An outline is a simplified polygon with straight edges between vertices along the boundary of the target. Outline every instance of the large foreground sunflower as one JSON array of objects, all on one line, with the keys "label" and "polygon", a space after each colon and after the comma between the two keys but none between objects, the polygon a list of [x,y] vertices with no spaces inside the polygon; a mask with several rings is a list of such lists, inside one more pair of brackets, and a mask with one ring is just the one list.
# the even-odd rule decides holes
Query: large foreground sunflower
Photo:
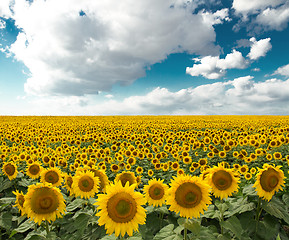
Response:
[{"label": "large foreground sunflower", "polygon": [[147,200],[150,205],[157,206],[162,206],[165,202],[167,194],[168,188],[168,186],[162,182],[164,181],[162,180],[150,179],[147,186],[146,184],[143,189]]},{"label": "large foreground sunflower", "polygon": [[72,186],[73,192],[77,198],[77,196],[80,196],[82,198],[87,198],[94,197],[94,195],[98,192],[99,184],[100,183],[99,178],[94,176],[93,172],[89,171],[84,171],[86,172],[78,172],[73,178]]},{"label": "large foreground sunflower", "polygon": [[18,173],[17,169],[17,165],[13,162],[7,162],[3,164],[2,171],[9,179],[9,180],[13,180],[15,177],[16,179],[16,177]]},{"label": "large foreground sunflower", "polygon": [[29,186],[27,193],[24,197],[24,204],[23,204],[25,212],[29,218],[40,225],[42,221],[48,220],[48,222],[53,221],[62,216],[65,212],[65,201],[60,191],[57,187],[53,187],[51,184],[43,183],[37,183],[39,184]]},{"label": "large foreground sunflower", "polygon": [[258,196],[267,200],[268,201],[270,201],[274,194],[280,190],[282,190],[282,186],[284,186],[284,174],[282,170],[281,171],[281,166],[277,166],[277,167],[266,164],[263,164],[263,169],[259,169],[259,171],[256,175],[256,182],[253,184],[256,189]]},{"label": "large foreground sunflower", "polygon": [[141,205],[145,205],[146,201],[144,197],[141,193],[134,191],[136,184],[130,185],[128,181],[124,187],[120,181],[119,181],[114,184],[107,186],[106,194],[99,194],[96,204],[99,211],[96,215],[100,217],[98,221],[99,225],[105,225],[105,228],[108,234],[112,234],[114,231],[116,236],[123,236],[127,233],[129,236],[133,236],[133,231],[138,231],[138,224],[145,224],[146,215],[145,210]]},{"label": "large foreground sunflower", "polygon": [[238,184],[240,180],[239,178],[234,175],[234,173],[233,169],[226,168],[220,164],[217,166],[215,166],[209,170],[209,174],[207,175],[206,179],[211,187],[212,187],[213,194],[221,199],[226,198],[229,196],[231,196],[234,192],[238,191]]},{"label": "large foreground sunflower", "polygon": [[177,177],[173,177],[173,180],[171,180],[171,186],[169,190],[169,195],[167,198],[167,204],[170,205],[169,210],[179,213],[181,217],[192,218],[192,217],[197,218],[207,209],[209,204],[211,204],[210,189],[209,185],[200,178],[195,176],[183,175],[178,175]]}]

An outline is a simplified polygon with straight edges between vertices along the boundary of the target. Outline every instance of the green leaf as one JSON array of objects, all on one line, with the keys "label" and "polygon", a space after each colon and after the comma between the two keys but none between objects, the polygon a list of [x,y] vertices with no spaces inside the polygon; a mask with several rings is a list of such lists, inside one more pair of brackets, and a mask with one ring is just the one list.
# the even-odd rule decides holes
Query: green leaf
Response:
[{"label": "green leaf", "polygon": [[271,215],[266,215],[263,221],[259,222],[257,232],[260,237],[265,240],[270,240],[276,238],[276,236],[279,230],[280,226],[280,225],[277,219],[270,216]]},{"label": "green leaf", "polygon": [[280,201],[277,197],[273,196],[273,198],[269,201],[271,202],[264,202],[263,206],[262,206],[265,211],[271,215],[276,217],[280,219],[283,219],[288,225],[289,223],[289,215],[285,207],[284,209],[284,205],[281,200]]},{"label": "green leaf", "polygon": [[16,198],[14,197],[15,198],[11,197],[7,197],[5,198],[0,198],[0,202],[1,206],[3,204],[10,204],[15,202]]},{"label": "green leaf", "polygon": [[229,230],[239,239],[241,239],[242,227],[242,226],[239,220],[236,216],[233,216],[229,218],[229,219],[222,223],[223,227]]},{"label": "green leaf", "polygon": [[12,183],[9,179],[5,179],[2,183],[1,181],[0,190],[1,193],[2,191],[7,189],[11,187],[12,187],[13,184]]},{"label": "green leaf", "polygon": [[33,180],[24,178],[22,178],[18,183],[19,186],[27,187],[32,184],[33,184]]},{"label": "green leaf", "polygon": [[77,227],[75,228],[79,230],[84,231],[87,226],[89,220],[91,216],[87,214],[83,213],[82,213],[75,219],[74,226]]},{"label": "green leaf", "polygon": [[86,200],[79,198],[76,199],[69,204],[68,205],[66,208],[67,211],[73,211],[77,208],[83,207],[81,206],[86,203]]},{"label": "green leaf", "polygon": [[12,214],[9,212],[5,212],[1,214],[0,217],[0,226],[7,230],[9,230],[12,226]]},{"label": "green leaf", "polygon": [[34,223],[29,219],[27,220],[20,225],[20,226],[13,230],[10,236],[10,239],[14,234],[18,233],[22,233],[25,232],[30,229],[34,227]]},{"label": "green leaf", "polygon": [[172,224],[170,224],[168,225],[163,228],[157,233],[153,239],[156,240],[164,240],[164,239],[173,235],[175,235],[173,231],[174,227],[174,225]]},{"label": "green leaf", "polygon": [[281,240],[279,233],[276,239],[277,240]]},{"label": "green leaf", "polygon": [[116,240],[117,239],[114,234],[110,235],[106,235],[105,237],[101,238],[101,240]]},{"label": "green leaf", "polygon": [[284,193],[282,197],[282,199],[288,208],[289,208],[289,193]]},{"label": "green leaf", "polygon": [[243,194],[249,196],[257,196],[257,191],[256,193],[254,186],[253,188],[253,184],[248,184],[250,185],[246,185],[243,189]]},{"label": "green leaf", "polygon": [[229,211],[228,211],[223,215],[226,217],[230,217],[236,214],[240,214],[245,212],[252,211],[254,208],[255,210],[255,204],[252,202],[248,202],[248,198],[247,197],[245,198],[241,197],[239,198],[233,198],[230,202],[231,207],[230,205]]}]

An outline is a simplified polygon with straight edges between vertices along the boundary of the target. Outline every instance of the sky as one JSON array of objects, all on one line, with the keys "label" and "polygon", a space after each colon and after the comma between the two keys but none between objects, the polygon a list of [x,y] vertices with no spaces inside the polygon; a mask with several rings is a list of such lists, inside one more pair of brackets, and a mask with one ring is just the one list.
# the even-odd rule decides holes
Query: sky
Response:
[{"label": "sky", "polygon": [[289,115],[289,0],[123,0],[119,1],[111,0],[99,1],[87,0],[0,0],[0,115]]}]

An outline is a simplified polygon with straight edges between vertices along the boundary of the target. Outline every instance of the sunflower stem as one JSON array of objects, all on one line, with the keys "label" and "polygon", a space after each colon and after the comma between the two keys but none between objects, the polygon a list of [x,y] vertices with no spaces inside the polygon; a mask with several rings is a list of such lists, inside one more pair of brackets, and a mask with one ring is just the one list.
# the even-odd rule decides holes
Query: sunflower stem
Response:
[{"label": "sunflower stem", "polygon": [[257,234],[259,221],[262,210],[261,205],[261,199],[259,196],[258,201],[256,213],[256,214],[255,218],[256,222],[255,234]]},{"label": "sunflower stem", "polygon": [[219,209],[220,213],[220,224],[221,230],[221,234],[222,236],[224,231],[223,227],[224,217],[224,213],[222,203],[223,205],[223,199],[221,199],[220,203],[221,201],[221,208]]},{"label": "sunflower stem", "polygon": [[187,226],[188,220],[187,217],[184,225],[184,240],[187,240]]},{"label": "sunflower stem", "polygon": [[46,221],[46,231],[47,235],[48,235],[50,231],[49,228],[49,224],[47,220]]},{"label": "sunflower stem", "polygon": [[160,229],[162,229],[162,225],[164,214],[165,213],[161,212],[159,213],[160,225]]}]

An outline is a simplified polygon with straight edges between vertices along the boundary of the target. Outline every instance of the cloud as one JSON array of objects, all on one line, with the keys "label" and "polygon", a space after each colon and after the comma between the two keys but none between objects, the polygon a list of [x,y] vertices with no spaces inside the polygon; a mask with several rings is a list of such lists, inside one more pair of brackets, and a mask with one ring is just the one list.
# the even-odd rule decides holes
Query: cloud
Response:
[{"label": "cloud", "polygon": [[[131,0],[116,1],[110,0],[103,1],[53,0],[47,1],[41,0],[30,2],[23,0],[16,0],[10,7],[11,17],[15,20],[15,24],[21,31],[18,35],[16,40],[10,47],[10,52],[18,61],[22,61],[30,71],[30,75],[25,84],[25,91],[29,94],[42,96],[47,95],[72,95],[79,96],[87,94],[94,94],[100,91],[109,91],[114,84],[128,85],[137,79],[145,76],[147,70],[151,65],[165,60],[169,54],[186,52],[190,54],[207,55],[219,55],[220,47],[215,45],[216,36],[213,25],[226,21],[228,13],[227,9],[211,12],[202,11],[192,14],[199,5],[193,1],[187,1],[161,0],[157,3],[152,0],[135,1]],[[7,6],[10,1],[6,1],[6,8],[2,8],[1,13],[7,12]]]},{"label": "cloud", "polygon": [[255,1],[247,0],[234,0],[232,6],[237,16],[241,16],[243,18],[234,26],[234,30],[239,30],[241,26],[245,26],[249,31],[253,31],[258,32],[263,31],[276,30],[280,31],[286,28],[288,24],[289,18],[289,2],[285,0],[253,0]]},{"label": "cloud", "polygon": [[13,0],[1,0],[0,3],[0,17],[8,18],[11,17],[12,12],[11,12],[10,8],[13,2]]},{"label": "cloud", "polygon": [[[201,115],[244,114],[259,114],[263,115],[268,114],[289,115],[289,79],[285,81],[274,78],[261,82],[255,82],[253,76],[245,76],[222,82],[217,82],[184,89],[175,92],[165,88],[158,87],[143,96],[131,96],[121,100],[109,99],[101,100],[97,99],[91,95],[77,96],[64,96],[36,97],[30,96],[26,98],[21,98],[21,103],[26,102],[29,108],[24,107],[19,110],[18,115],[24,114],[25,115],[184,115],[197,114]],[[2,114],[15,114],[15,109],[7,108],[9,110],[1,109]]]},{"label": "cloud", "polygon": [[221,24],[225,21],[231,21],[231,19],[229,17],[229,10],[228,8],[224,8],[224,9],[219,10],[214,13],[210,13],[210,12],[203,10],[201,14],[204,20],[204,22],[206,22],[211,25]]},{"label": "cloud", "polygon": [[285,65],[281,67],[280,67],[272,74],[274,75],[281,74],[279,75],[287,76],[288,78],[289,74],[289,64]]},{"label": "cloud", "polygon": [[198,58],[192,59],[199,63],[200,61],[200,64],[194,64],[193,67],[187,67],[186,69],[186,73],[191,75],[192,76],[198,76],[200,75],[206,78],[211,79],[217,79],[225,75],[226,71],[226,69],[234,69],[232,68],[242,69],[246,68],[248,63],[242,55],[242,53],[234,49],[231,53],[226,55],[225,59],[221,59],[217,56],[207,56],[202,58]]},{"label": "cloud", "polygon": [[255,1],[249,0],[234,0],[232,5],[232,9],[233,7],[237,13],[245,15],[246,14],[252,13],[256,13],[260,11],[262,9],[264,9],[270,6],[273,7],[274,7],[286,2],[286,0],[253,0]]},{"label": "cloud", "polygon": [[256,60],[261,57],[264,57],[269,50],[271,50],[272,46],[270,42],[271,39],[270,38],[262,39],[258,41],[253,37],[249,40],[253,43],[252,45],[249,53],[248,56],[251,60]]},{"label": "cloud", "polygon": [[286,28],[288,24],[289,18],[289,3],[287,3],[275,9],[273,8],[267,8],[260,13],[256,18],[256,23],[263,26],[266,30],[276,30],[280,31]]}]

